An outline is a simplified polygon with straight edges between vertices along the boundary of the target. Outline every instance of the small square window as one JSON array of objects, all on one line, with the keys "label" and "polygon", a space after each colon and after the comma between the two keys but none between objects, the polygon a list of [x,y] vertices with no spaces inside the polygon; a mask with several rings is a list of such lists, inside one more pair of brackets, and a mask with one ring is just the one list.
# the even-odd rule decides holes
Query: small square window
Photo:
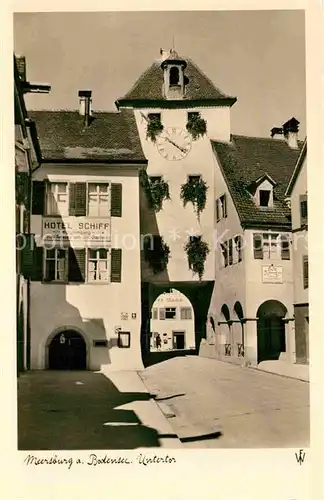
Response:
[{"label": "small square window", "polygon": [[191,120],[199,117],[199,112],[188,112],[188,121],[192,121]]},{"label": "small square window", "polygon": [[168,319],[175,319],[176,317],[176,308],[166,308],[165,311],[165,318]]},{"label": "small square window", "polygon": [[201,175],[189,175],[188,178],[189,183],[196,183],[200,181],[201,177]]},{"label": "small square window", "polygon": [[261,207],[268,207],[270,202],[270,196],[271,192],[268,190],[260,190],[259,193],[259,203]]},{"label": "small square window", "polygon": [[149,113],[148,116],[149,120],[156,120],[161,121],[161,113]]},{"label": "small square window", "polygon": [[199,235],[193,235],[189,237],[191,243],[199,243],[201,240],[201,236]]},{"label": "small square window", "polygon": [[149,179],[152,184],[155,183],[161,182],[162,178],[161,176],[150,176]]},{"label": "small square window", "polygon": [[121,348],[130,348],[130,332],[126,332],[120,331],[118,333],[118,347]]}]

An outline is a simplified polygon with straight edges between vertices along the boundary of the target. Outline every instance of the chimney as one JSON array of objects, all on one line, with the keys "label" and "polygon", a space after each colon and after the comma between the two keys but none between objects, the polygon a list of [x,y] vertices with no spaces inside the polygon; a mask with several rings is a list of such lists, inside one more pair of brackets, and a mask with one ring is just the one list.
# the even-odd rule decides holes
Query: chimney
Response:
[{"label": "chimney", "polygon": [[283,125],[283,134],[286,140],[288,145],[293,149],[298,149],[298,141],[299,121],[295,118],[294,117],[289,120]]},{"label": "chimney", "polygon": [[16,63],[19,75],[21,80],[24,82],[26,81],[26,60],[25,56],[15,55]]},{"label": "chimney", "polygon": [[163,62],[165,60],[169,58],[171,51],[172,50],[164,50],[162,47],[160,50],[160,61]]},{"label": "chimney", "polygon": [[90,118],[92,114],[91,104],[92,100],[91,98],[92,92],[91,90],[81,90],[78,92],[79,100],[79,111],[80,115],[85,117],[85,126],[88,126],[90,122]]}]

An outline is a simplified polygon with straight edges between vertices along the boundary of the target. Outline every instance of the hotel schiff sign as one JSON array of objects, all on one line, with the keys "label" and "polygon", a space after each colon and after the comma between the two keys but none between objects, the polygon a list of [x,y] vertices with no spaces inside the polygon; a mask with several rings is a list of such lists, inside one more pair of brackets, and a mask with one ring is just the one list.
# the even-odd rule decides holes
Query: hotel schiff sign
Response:
[{"label": "hotel schiff sign", "polygon": [[65,218],[43,217],[42,224],[42,235],[44,243],[59,242],[79,243],[83,245],[100,244],[104,244],[109,242],[111,238],[110,230],[112,226],[107,218],[102,218],[74,217],[70,216]]}]

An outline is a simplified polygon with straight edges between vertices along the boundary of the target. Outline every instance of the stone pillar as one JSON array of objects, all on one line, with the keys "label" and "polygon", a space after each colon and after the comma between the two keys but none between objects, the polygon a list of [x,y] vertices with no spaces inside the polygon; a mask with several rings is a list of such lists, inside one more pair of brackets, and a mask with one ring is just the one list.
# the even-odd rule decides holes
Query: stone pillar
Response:
[{"label": "stone pillar", "polygon": [[250,362],[253,367],[257,365],[258,348],[257,329],[257,321],[255,320],[245,321],[244,328],[244,336],[245,354],[244,358],[246,362]]}]

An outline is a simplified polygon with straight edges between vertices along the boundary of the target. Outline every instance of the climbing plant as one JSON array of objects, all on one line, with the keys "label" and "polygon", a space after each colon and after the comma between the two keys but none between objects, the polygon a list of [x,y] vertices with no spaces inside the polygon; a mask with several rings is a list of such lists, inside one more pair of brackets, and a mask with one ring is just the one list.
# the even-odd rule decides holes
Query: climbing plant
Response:
[{"label": "climbing plant", "polygon": [[166,270],[169,259],[170,249],[161,236],[152,236],[144,241],[144,258],[149,264],[154,274],[157,274],[165,270]]},{"label": "climbing plant", "polygon": [[18,204],[22,204],[26,205],[27,204],[28,196],[28,174],[25,172],[18,172],[16,169],[15,180],[16,202]]},{"label": "climbing plant", "polygon": [[150,179],[145,171],[142,171],[141,175],[141,179],[142,185],[146,194],[147,200],[150,208],[158,212],[162,209],[163,201],[170,199],[169,188],[168,183],[161,178],[154,178],[154,180]]},{"label": "climbing plant", "polygon": [[156,140],[157,135],[158,135],[162,132],[164,127],[163,126],[159,117],[155,116],[154,116],[147,118],[147,123],[146,136],[153,142],[157,141]]},{"label": "climbing plant", "polygon": [[206,258],[210,251],[207,243],[199,237],[191,237],[186,244],[184,248],[187,254],[189,269],[193,271],[196,275],[197,273],[200,281],[204,273],[204,269]]},{"label": "climbing plant", "polygon": [[203,136],[206,134],[207,130],[207,122],[201,117],[200,113],[196,112],[198,113],[189,113],[187,122],[186,127],[188,131],[191,135],[193,139],[193,140],[197,140],[198,138]]},{"label": "climbing plant", "polygon": [[182,199],[184,208],[190,201],[192,203],[199,220],[201,212],[204,210],[206,204],[207,194],[208,187],[205,181],[200,177],[195,179],[189,178],[187,182],[181,186],[180,198]]}]

